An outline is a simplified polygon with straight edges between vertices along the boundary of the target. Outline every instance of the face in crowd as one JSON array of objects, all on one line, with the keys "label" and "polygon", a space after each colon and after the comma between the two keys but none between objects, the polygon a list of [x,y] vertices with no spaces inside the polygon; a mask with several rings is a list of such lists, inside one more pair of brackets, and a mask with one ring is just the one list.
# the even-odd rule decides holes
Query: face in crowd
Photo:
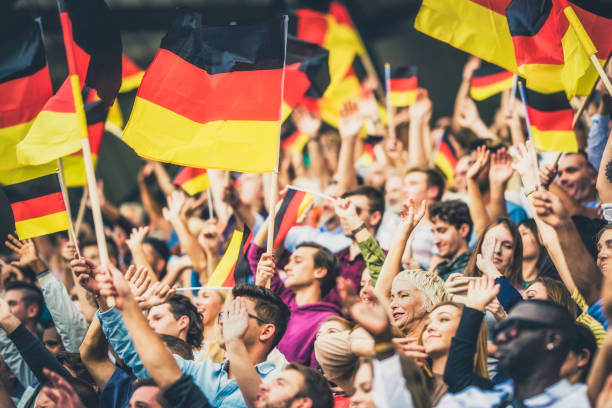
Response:
[{"label": "face in crowd", "polygon": [[470,229],[468,225],[466,224],[461,225],[458,229],[453,225],[436,217],[433,221],[432,219],[433,225],[432,229],[434,237],[433,243],[438,250],[440,257],[447,259],[453,259],[458,253],[461,248],[465,245]]},{"label": "face in crowd", "polygon": [[426,320],[424,330],[421,339],[426,352],[430,357],[435,358],[438,356],[448,354],[452,340],[457,330],[461,316],[462,311],[453,304],[444,304],[435,308],[428,316]]},{"label": "face in crowd", "polygon": [[601,271],[604,276],[608,276],[611,270],[612,266],[611,262],[612,254],[612,227],[606,227],[601,233],[597,242],[597,248],[598,252],[597,259],[597,265]]},{"label": "face in crowd", "polygon": [[403,332],[405,332],[418,321],[422,320],[426,315],[425,301],[423,295],[420,290],[416,287],[412,281],[403,279],[395,279],[392,285],[391,294],[391,311],[394,324]]},{"label": "face in crowd", "polygon": [[198,312],[203,316],[204,327],[212,324],[216,324],[219,314],[222,310],[224,305],[224,300],[218,292],[213,290],[199,290],[197,297],[193,300]]},{"label": "face in crowd", "polygon": [[557,182],[565,192],[579,202],[584,202],[590,199],[594,194],[597,173],[590,167],[586,158],[580,154],[568,154],[563,157],[558,166],[558,177]]}]

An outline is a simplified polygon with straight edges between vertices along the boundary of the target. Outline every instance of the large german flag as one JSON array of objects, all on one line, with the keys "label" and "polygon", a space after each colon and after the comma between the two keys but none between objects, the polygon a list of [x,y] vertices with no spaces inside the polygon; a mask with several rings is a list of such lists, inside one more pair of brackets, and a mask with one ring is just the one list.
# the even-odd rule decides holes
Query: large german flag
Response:
[{"label": "large german flag", "polygon": [[46,102],[53,94],[39,22],[31,21],[20,21],[12,27],[10,40],[0,42],[0,170],[10,170],[21,166],[18,162],[16,152],[16,146],[25,137],[35,118]]},{"label": "large german flag", "polygon": [[74,94],[70,79],[78,75],[80,89],[85,85],[96,90],[98,96],[110,107],[113,103],[121,84],[121,40],[119,31],[110,10],[103,0],[59,0],[60,18],[70,30],[74,41],[66,37],[65,42],[74,52],[74,61],[69,59],[69,76],[55,94],[46,103],[37,117],[25,138],[17,145],[17,158],[22,165],[39,165],[76,152],[81,148],[81,143],[74,98],[79,94]]},{"label": "large german flag", "polygon": [[[85,87],[82,93],[83,100],[85,101],[85,109],[89,141],[93,164],[96,165],[101,144],[103,138],[105,122],[109,111],[107,105],[97,97],[95,90]],[[64,167],[66,184],[67,187],[74,187],[85,186],[87,182],[82,152],[80,151],[71,155],[62,158]]]},{"label": "large german flag", "polygon": [[313,194],[289,188],[286,193],[281,204],[281,206],[276,215],[274,226],[274,248],[278,248],[282,243],[288,232],[297,222],[300,217],[314,198]]},{"label": "large german flag", "polygon": [[[569,27],[569,23],[563,12],[563,8],[559,1],[540,0],[424,0],[415,21],[415,29],[512,72],[526,77],[528,87],[540,92],[550,93],[564,90],[568,96],[589,94],[596,79],[596,71],[588,63],[588,56],[579,42],[577,33]],[[568,3],[575,12],[597,49],[597,58],[604,62],[612,50],[612,38],[608,35],[612,24],[612,12],[610,7],[597,7],[595,3],[582,0],[574,0]]]},{"label": "large german flag", "polygon": [[391,105],[394,107],[405,107],[414,103],[416,99],[418,85],[417,76],[417,68],[414,66],[410,67],[398,67],[393,69],[391,73],[388,86],[391,97]]},{"label": "large german flag", "polygon": [[573,130],[573,111],[564,93],[560,92],[549,94],[544,94],[526,88],[527,109],[535,148],[541,151],[568,152],[576,152],[578,148],[575,132]]},{"label": "large german flag", "polygon": [[330,82],[329,68],[328,63],[329,51],[316,44],[301,40],[293,36],[288,36],[287,45],[285,80],[283,96],[282,115],[281,120],[284,122],[295,107],[302,101],[303,97],[318,98],[322,97]]},{"label": "large german flag", "polygon": [[471,80],[470,87],[470,96],[474,99],[480,101],[486,99],[507,89],[512,89],[513,73],[495,65],[482,60],[480,67],[476,69]]},{"label": "large german flag", "polygon": [[201,169],[189,167],[182,168],[173,180],[173,184],[174,184],[180,187],[191,196],[201,192],[209,188],[210,186],[210,181],[206,169]]},{"label": "large german flag", "polygon": [[[123,54],[122,57],[122,79],[121,86],[118,93],[124,93],[129,92],[139,87],[145,71],[141,70],[133,61]],[[106,126],[107,125],[110,130],[119,135],[120,135],[125,123],[121,109],[118,102],[120,98],[117,98],[114,103],[109,109]]]},{"label": "large german flag", "polygon": [[159,161],[200,168],[222,169],[245,172],[270,172],[274,170],[279,140],[279,117],[281,110],[281,85],[285,53],[284,18],[277,18],[258,24],[212,27],[202,26],[199,13],[182,11],[174,21],[153,62],[146,72],[138,91],[131,115],[122,138],[141,156]]},{"label": "large german flag", "polygon": [[15,184],[4,186],[3,189],[8,199],[11,209],[16,233],[20,239],[26,239],[69,229],[69,222],[61,190],[59,178],[57,173],[51,173],[38,178],[32,179]]},{"label": "large german flag", "polygon": [[220,260],[212,275],[211,275],[205,286],[214,287],[234,287],[236,284],[248,282],[249,277],[252,276],[246,257],[246,254],[253,236],[252,232],[245,226],[244,231],[234,230],[226,251]]}]

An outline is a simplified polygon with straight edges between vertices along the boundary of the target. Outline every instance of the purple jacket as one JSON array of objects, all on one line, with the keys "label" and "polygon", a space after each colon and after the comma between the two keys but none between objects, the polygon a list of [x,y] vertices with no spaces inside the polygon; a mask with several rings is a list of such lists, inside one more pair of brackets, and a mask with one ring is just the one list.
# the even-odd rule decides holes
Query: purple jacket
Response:
[{"label": "purple jacket", "polygon": [[[284,286],[284,284],[276,273],[271,280],[271,289],[280,296],[291,311],[291,316],[285,333],[278,346],[279,350],[289,362],[294,362],[315,368],[319,365],[315,358],[314,343],[319,326],[328,316],[341,316],[341,309],[339,305],[325,301],[299,306],[295,300],[295,294]],[[247,258],[251,269],[255,275],[258,261],[265,250],[252,242],[247,253]]]}]

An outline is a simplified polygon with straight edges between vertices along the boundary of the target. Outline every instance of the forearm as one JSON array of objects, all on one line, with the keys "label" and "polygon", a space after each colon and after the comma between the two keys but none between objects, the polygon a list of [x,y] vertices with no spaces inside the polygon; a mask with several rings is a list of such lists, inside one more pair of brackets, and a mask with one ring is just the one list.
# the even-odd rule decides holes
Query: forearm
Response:
[{"label": "forearm", "polygon": [[66,350],[70,352],[78,352],[79,348],[87,331],[87,324],[83,315],[79,312],[63,284],[49,272],[42,275],[38,275],[37,279],[41,287],[45,303],[49,311]]},{"label": "forearm", "polygon": [[605,339],[596,356],[590,371],[587,381],[587,394],[593,407],[595,407],[597,399],[609,374],[612,373],[612,332],[608,331]]},{"label": "forearm", "polygon": [[133,344],[150,376],[154,379],[160,388],[165,389],[181,378],[182,373],[174,359],[164,344],[150,327],[134,299],[124,299],[125,304],[121,312],[126,326],[132,337]]},{"label": "forearm", "polygon": [[[310,158],[310,162],[309,169],[310,167],[311,176],[315,177],[319,180],[323,180],[327,175],[327,168],[324,160],[322,155],[320,143],[317,139],[310,139],[307,145],[308,153]],[[320,188],[322,189],[325,187],[321,184]]]},{"label": "forearm", "polygon": [[500,185],[496,184],[491,184],[490,191],[491,191],[490,200],[490,219],[495,219],[501,217],[508,217],[506,206],[506,202],[504,193],[506,188],[506,183]]},{"label": "forearm", "polygon": [[[596,186],[602,203],[612,203],[612,180],[608,178],[606,171],[609,165],[612,170],[612,137],[609,136],[601,160],[597,177],[597,182]],[[612,132],[609,134],[612,135]]]},{"label": "forearm", "polygon": [[205,252],[191,233],[188,228],[185,220],[178,216],[171,218],[170,221],[178,237],[180,246],[182,251],[187,254],[192,263],[193,269],[199,274],[207,270],[207,261]]},{"label": "forearm", "polygon": [[570,215],[582,215],[591,218],[597,217],[597,211],[593,209],[593,211],[589,211],[590,209],[583,206],[569,195],[556,183],[551,183],[549,187],[549,191],[554,194],[560,199]]},{"label": "forearm", "polygon": [[464,99],[468,97],[470,86],[471,78],[469,79],[463,79],[458,90],[455,100],[452,121],[452,127],[454,131],[458,131],[461,129],[461,125],[459,123],[459,119],[461,115],[462,106]]},{"label": "forearm", "polygon": [[143,179],[138,181],[139,190],[142,204],[150,219],[151,223],[155,223],[162,219],[163,219],[160,205],[153,196],[150,191],[146,183],[146,180]]},{"label": "forearm", "polygon": [[226,342],[227,356],[231,366],[240,390],[246,403],[247,407],[252,408],[255,406],[255,402],[259,393],[262,382],[253,364],[250,362],[248,353],[243,341],[240,339],[232,339]]},{"label": "forearm", "polygon": [[138,247],[132,247],[130,248],[132,255],[132,262],[135,266],[139,266],[144,267],[147,271],[148,275],[153,283],[159,280],[156,274],[151,265],[147,262],[146,257],[141,245],[136,246]]},{"label": "forearm", "polygon": [[390,293],[393,280],[400,270],[401,266],[401,260],[411,231],[405,229],[405,228],[399,227],[396,233],[396,237],[393,242],[384,262],[381,269],[380,274],[375,286],[375,290],[378,295],[387,298]]},{"label": "forearm", "polygon": [[10,370],[15,376],[21,385],[26,388],[36,381],[36,377],[26,362],[22,357],[16,346],[11,340],[8,335],[4,330],[0,330],[0,356]]},{"label": "forearm", "polygon": [[424,118],[412,118],[409,127],[409,141],[408,145],[409,161],[409,166],[428,166],[429,155],[427,157],[423,148],[424,128],[426,125]]},{"label": "forearm", "polygon": [[159,186],[164,195],[167,196],[171,195],[176,189],[169,176],[165,168],[162,163],[156,162],[153,168]]},{"label": "forearm", "polygon": [[480,235],[488,223],[489,221],[482,195],[478,183],[474,180],[468,178],[467,182],[468,202],[470,215],[473,221],[474,229],[476,235]]},{"label": "forearm", "polygon": [[356,139],[348,141],[342,141],[340,148],[338,166],[338,174],[337,176],[339,189],[339,193],[342,194],[352,189],[357,183],[356,170],[355,172],[354,159]]},{"label": "forearm", "polygon": [[83,363],[92,376],[93,380],[100,389],[104,388],[114,373],[115,367],[108,357],[108,345],[98,319],[94,318],[87,332],[79,351]]}]

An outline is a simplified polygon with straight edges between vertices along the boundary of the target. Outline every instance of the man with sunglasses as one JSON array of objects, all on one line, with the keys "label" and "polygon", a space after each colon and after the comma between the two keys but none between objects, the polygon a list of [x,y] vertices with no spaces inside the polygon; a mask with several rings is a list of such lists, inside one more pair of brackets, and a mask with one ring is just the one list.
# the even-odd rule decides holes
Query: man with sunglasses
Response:
[{"label": "man with sunglasses", "polygon": [[493,334],[497,348],[496,356],[499,360],[499,369],[510,380],[496,386],[491,390],[485,390],[472,386],[457,394],[447,394],[439,403],[439,407],[466,407],[471,406],[504,408],[509,407],[590,407],[584,384],[571,384],[566,380],[561,378],[561,368],[570,350],[573,340],[573,320],[565,308],[548,301],[532,300],[518,303],[510,312],[509,318],[499,323]]}]

